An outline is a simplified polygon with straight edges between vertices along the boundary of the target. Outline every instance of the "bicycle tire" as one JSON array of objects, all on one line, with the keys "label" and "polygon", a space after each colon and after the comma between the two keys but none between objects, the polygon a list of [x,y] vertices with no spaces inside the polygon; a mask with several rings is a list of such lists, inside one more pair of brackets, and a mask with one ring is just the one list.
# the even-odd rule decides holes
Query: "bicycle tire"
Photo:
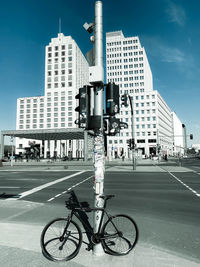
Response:
[{"label": "bicycle tire", "polygon": [[68,218],[58,218],[49,222],[44,228],[41,235],[41,246],[43,255],[48,259],[54,261],[67,261],[75,257],[78,253],[80,249],[82,242],[82,233],[80,228],[75,222],[71,220],[67,229],[64,235],[63,235],[66,225],[68,222]]},{"label": "bicycle tire", "polygon": [[113,255],[119,256],[128,254],[134,247],[136,244],[138,239],[139,231],[138,233],[138,228],[135,222],[132,218],[127,215],[121,214],[113,216],[106,221],[102,228],[102,244],[106,251],[107,252]]}]

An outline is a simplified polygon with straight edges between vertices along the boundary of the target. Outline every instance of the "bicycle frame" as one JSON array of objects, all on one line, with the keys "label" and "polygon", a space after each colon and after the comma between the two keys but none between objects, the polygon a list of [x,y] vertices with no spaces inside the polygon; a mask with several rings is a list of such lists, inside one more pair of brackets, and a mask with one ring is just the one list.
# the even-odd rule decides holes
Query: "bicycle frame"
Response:
[{"label": "bicycle frame", "polygon": [[91,212],[98,211],[102,211],[101,218],[97,233],[94,233],[93,229],[90,224],[89,221],[84,221],[84,220],[79,213],[81,212],[85,213],[86,211],[85,212],[84,208],[79,208],[72,210],[70,215],[68,216],[69,220],[73,220],[72,219],[74,215],[82,224],[85,230],[86,231],[82,233],[86,233],[88,240],[91,244],[91,237],[96,238],[94,237],[98,237],[100,242],[101,240],[101,236],[100,236],[103,223],[103,221],[104,217],[106,213],[106,215],[108,219],[112,217],[105,209],[106,208],[89,208],[88,211],[93,211]]}]

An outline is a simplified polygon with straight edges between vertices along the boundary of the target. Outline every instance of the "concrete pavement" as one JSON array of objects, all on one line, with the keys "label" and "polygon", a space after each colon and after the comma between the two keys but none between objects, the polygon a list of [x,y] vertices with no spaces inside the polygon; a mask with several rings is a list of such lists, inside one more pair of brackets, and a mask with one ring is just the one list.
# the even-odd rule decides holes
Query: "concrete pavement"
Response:
[{"label": "concrete pavement", "polygon": [[[91,161],[86,162],[82,161],[58,161],[54,162],[42,161],[38,162],[34,161],[27,162],[15,162],[12,167],[9,162],[4,162],[2,167],[0,167],[0,171],[47,171],[52,170],[56,171],[77,170],[75,171],[82,170],[93,170],[93,162]],[[179,166],[173,161],[160,161],[160,162],[149,159],[143,160],[137,160],[137,164],[135,172],[162,172],[166,171],[179,172],[183,172],[192,171],[188,168],[186,168]],[[110,161],[105,161],[105,167],[106,171],[133,171],[132,160],[127,160],[123,161],[120,159]]]},{"label": "concrete pavement", "polygon": [[[82,267],[122,267],[120,266],[129,267],[200,267],[200,262],[194,262],[193,259],[184,258],[184,255],[179,255],[172,251],[167,251],[147,243],[141,243],[140,238],[134,250],[127,255],[121,257],[111,256],[106,254],[103,256],[94,256],[91,251],[89,252],[85,250],[86,246],[83,244],[79,253],[75,258],[68,262],[56,263],[49,261],[42,255],[40,247],[40,236],[44,225],[16,221],[15,218],[22,214],[25,215],[31,210],[41,208],[44,204],[20,200],[0,200],[0,254],[1,263],[0,266],[9,267],[28,267],[59,266]],[[169,171],[174,172],[179,171],[187,172],[192,170],[186,168],[175,166],[158,166],[149,160],[144,160],[146,164],[142,164],[144,161],[140,162],[134,172],[162,172]],[[35,170],[39,171],[46,170],[46,166],[39,165],[32,167],[29,165],[24,164],[23,166],[4,167],[0,168],[0,171],[10,171],[8,170],[19,171],[31,171]],[[110,164],[105,171],[124,171],[132,172],[132,166],[126,163],[122,164],[120,160],[117,165],[113,166]],[[51,165],[53,171],[59,166]],[[80,164],[78,168],[82,168]]]},{"label": "concrete pavement", "polygon": [[134,250],[127,255],[119,257],[115,256],[111,256],[106,254],[102,256],[94,256],[93,253],[85,250],[86,246],[82,244],[79,254],[75,258],[68,262],[56,263],[49,261],[42,255],[40,247],[40,237],[43,226],[24,223],[16,223],[0,222],[0,250],[1,266],[8,267],[35,267],[54,266],[89,267],[122,267],[120,266],[129,267],[199,267],[200,263],[194,262],[188,259],[184,259],[182,255],[177,255],[171,251],[164,251],[160,248],[151,245],[138,242]]}]

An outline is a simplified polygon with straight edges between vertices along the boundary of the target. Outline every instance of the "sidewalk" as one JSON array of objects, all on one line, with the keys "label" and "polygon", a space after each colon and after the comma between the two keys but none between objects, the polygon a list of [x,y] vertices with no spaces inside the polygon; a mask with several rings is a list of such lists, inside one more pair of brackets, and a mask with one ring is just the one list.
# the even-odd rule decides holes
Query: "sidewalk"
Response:
[{"label": "sidewalk", "polygon": [[[121,159],[117,159],[112,161],[106,161],[105,166],[106,172],[112,171],[129,172],[163,172],[167,171],[176,172],[188,172],[192,171],[188,168],[179,166],[172,161],[160,161],[160,162],[149,159],[141,160],[137,160],[136,170],[133,170],[132,160],[128,160],[122,161]],[[12,167],[9,162],[3,163],[3,167],[0,167],[0,172],[3,171],[68,171],[72,170],[81,171],[79,170],[93,171],[94,167],[93,166],[93,162],[91,161],[86,162],[82,161],[68,161],[62,162],[64,161],[50,162],[39,162],[32,161],[28,162],[16,162]]]},{"label": "sidewalk", "polygon": [[8,223],[4,223],[0,223],[0,250],[1,266],[8,267],[35,267],[54,266],[84,267],[126,267],[200,267],[200,262],[199,264],[183,258],[168,251],[164,251],[154,246],[146,244],[138,243],[133,251],[128,254],[129,255],[119,257],[106,254],[102,256],[94,256],[91,251],[89,252],[85,250],[86,247],[83,243],[78,255],[70,261],[66,262],[56,263],[49,261],[42,255],[40,247],[40,237],[43,226],[38,225],[24,224]]},{"label": "sidewalk", "polygon": [[150,267],[199,267],[200,263],[195,262],[189,259],[183,258],[184,255],[178,255],[173,251],[166,251],[150,244],[140,242],[140,238],[133,251],[128,254],[129,255],[119,257],[106,254],[102,256],[97,256],[93,255],[92,251],[89,252],[85,250],[86,246],[83,243],[79,253],[73,260],[66,262],[56,263],[48,260],[42,255],[40,245],[40,237],[44,224],[31,223],[25,222],[19,222],[15,221],[15,216],[22,214],[29,214],[28,212],[34,209],[43,208],[43,204],[24,201],[5,200],[0,202],[0,208],[1,212],[0,217],[0,250],[1,266],[8,267],[42,267],[46,266],[51,267],[55,266],[62,267],[66,266],[73,267]]},{"label": "sidewalk", "polygon": [[[100,256],[94,256],[91,251],[89,252],[85,250],[86,246],[83,244],[79,253],[75,258],[68,262],[57,263],[49,261],[42,255],[40,247],[40,236],[44,225],[24,222],[17,222],[16,217],[22,214],[26,217],[32,209],[37,209],[44,205],[40,203],[36,203],[20,200],[0,200],[0,250],[1,266],[8,267],[42,267],[46,266],[51,267],[55,266],[62,267],[66,266],[71,267],[152,267],[199,267],[200,263],[195,262],[189,259],[183,258],[184,255],[178,255],[173,251],[167,251],[161,248],[145,243],[141,243],[140,239],[134,250],[127,255],[121,257],[111,256],[107,254]],[[126,163],[126,164],[119,166],[109,166],[108,171],[125,171],[136,172],[141,171],[152,172],[156,171],[163,172],[168,170],[173,171],[190,171],[189,169],[176,166],[162,166],[152,165],[152,160],[147,167],[147,160],[145,165],[140,164],[135,171],[132,170],[132,166]],[[22,166],[12,167],[12,170],[25,171],[33,169],[36,170],[45,170],[45,166],[39,166],[33,167],[24,165]]]}]

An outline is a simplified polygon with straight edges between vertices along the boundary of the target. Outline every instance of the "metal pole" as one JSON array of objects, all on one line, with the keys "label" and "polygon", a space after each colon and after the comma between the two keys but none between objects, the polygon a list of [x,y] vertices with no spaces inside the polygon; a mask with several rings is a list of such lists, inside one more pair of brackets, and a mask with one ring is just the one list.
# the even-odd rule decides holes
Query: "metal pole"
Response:
[{"label": "metal pole", "polygon": [[160,155],[159,148],[160,144],[159,139],[159,131],[157,128],[157,145],[158,159],[158,164],[160,160]]},{"label": "metal pole", "polygon": [[[128,98],[129,96],[129,100],[131,108],[131,112],[132,128],[132,140],[133,138],[136,143],[135,137],[134,124],[134,120],[133,105],[133,101],[130,96],[129,94]],[[132,156],[133,166],[133,170],[136,170],[136,165],[135,150],[135,144],[134,142],[134,146],[132,150]]]},{"label": "metal pole", "polygon": [[84,134],[84,161],[88,161],[88,133],[85,129]]},{"label": "metal pole", "polygon": [[[101,128],[95,131],[94,144],[94,203],[94,207],[103,207],[104,201],[100,196],[103,195],[104,189],[104,148],[103,125],[103,82],[103,78],[101,82],[96,84],[94,90],[94,116],[101,116]],[[102,1],[95,1],[95,32],[94,36],[95,42],[95,66],[99,66],[102,71],[102,78],[103,76],[103,37],[102,14]],[[94,214],[94,232],[97,234],[101,218],[102,212],[96,211]],[[102,247],[101,243],[95,245],[93,249],[93,255],[100,256],[104,255],[104,251]]]},{"label": "metal pole", "polygon": [[12,145],[11,146],[11,168],[13,165],[13,161],[14,163],[13,156],[13,136],[11,136],[10,140]]},{"label": "metal pole", "polygon": [[0,160],[4,158],[4,136],[2,132],[1,133],[1,145],[0,156]]}]

